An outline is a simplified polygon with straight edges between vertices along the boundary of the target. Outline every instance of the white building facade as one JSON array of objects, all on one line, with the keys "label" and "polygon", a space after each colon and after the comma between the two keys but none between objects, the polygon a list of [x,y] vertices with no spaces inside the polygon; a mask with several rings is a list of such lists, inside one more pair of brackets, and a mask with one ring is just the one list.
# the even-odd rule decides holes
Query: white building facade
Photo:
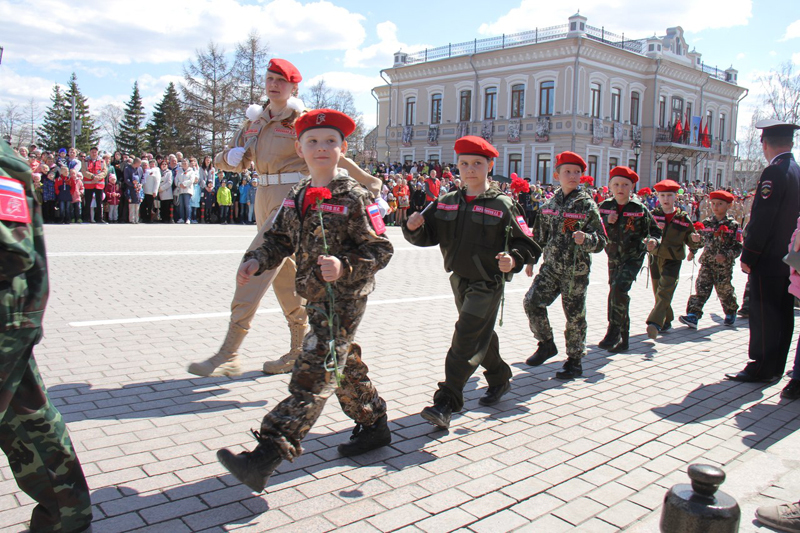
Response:
[{"label": "white building facade", "polygon": [[[370,148],[382,162],[424,161],[455,162],[453,144],[459,137],[469,134],[483,136],[501,152],[493,172],[508,176],[513,172],[541,183],[551,183],[555,155],[566,150],[576,151],[586,159],[597,186],[607,185],[609,169],[623,164],[639,170],[642,188],[667,178],[683,181],[701,180],[720,188],[732,184],[738,106],[747,90],[737,85],[737,71],[732,68],[722,71],[704,65],[698,52],[688,52],[681,27],[669,28],[665,36],[632,41],[588,25],[586,18],[576,13],[566,25],[436,48],[412,55],[397,52],[394,67],[380,71],[387,84],[373,89],[378,101],[378,127]],[[688,133],[675,135],[676,121],[689,126]]]}]

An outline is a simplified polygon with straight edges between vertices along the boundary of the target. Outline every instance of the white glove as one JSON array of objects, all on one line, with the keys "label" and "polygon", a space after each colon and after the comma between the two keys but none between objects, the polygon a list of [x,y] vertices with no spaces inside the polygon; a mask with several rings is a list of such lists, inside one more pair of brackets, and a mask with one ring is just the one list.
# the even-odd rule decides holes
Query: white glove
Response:
[{"label": "white glove", "polygon": [[389,206],[387,202],[381,197],[377,197],[376,203],[378,206],[380,214],[382,218],[385,217],[389,210]]},{"label": "white glove", "polygon": [[226,155],[226,160],[229,165],[234,167],[238,166],[241,162],[243,158],[245,152],[245,148],[241,147],[237,147],[230,149]]}]

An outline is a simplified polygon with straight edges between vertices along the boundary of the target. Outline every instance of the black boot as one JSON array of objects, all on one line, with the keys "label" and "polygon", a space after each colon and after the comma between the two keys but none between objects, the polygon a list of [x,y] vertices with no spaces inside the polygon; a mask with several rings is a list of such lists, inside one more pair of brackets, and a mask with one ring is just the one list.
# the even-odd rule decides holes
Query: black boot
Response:
[{"label": "black boot", "polygon": [[338,447],[339,454],[346,457],[359,455],[378,448],[391,444],[391,433],[388,426],[387,417],[385,414],[372,425],[368,426],[356,425],[348,442],[340,444]]},{"label": "black boot", "polygon": [[556,373],[556,378],[564,380],[570,380],[582,376],[582,369],[581,360],[579,359],[568,358],[564,364],[562,370]]},{"label": "black boot", "polygon": [[620,335],[620,340],[616,345],[608,350],[612,353],[625,353],[629,348],[629,331],[623,330]]},{"label": "black boot", "polygon": [[452,407],[449,399],[445,397],[439,400],[436,400],[433,406],[424,408],[420,414],[422,418],[441,429],[448,429],[452,414]]},{"label": "black boot", "polygon": [[278,453],[276,445],[270,440],[261,438],[254,430],[254,434],[259,442],[258,446],[251,452],[245,452],[235,455],[227,449],[223,448],[217,452],[217,457],[221,464],[238,480],[255,492],[259,493],[263,491],[270,476],[282,461],[282,457]]},{"label": "black boot", "polygon": [[617,345],[620,340],[620,328],[613,324],[609,324],[605,337],[598,343],[598,347],[606,350],[612,348]]},{"label": "black boot", "polygon": [[501,385],[489,386],[484,396],[479,399],[479,404],[485,406],[489,406],[497,404],[501,399],[510,389],[510,382],[507,381]]},{"label": "black boot", "polygon": [[547,341],[539,342],[537,351],[532,356],[527,359],[526,364],[530,366],[539,366],[558,353],[558,349],[552,338]]}]

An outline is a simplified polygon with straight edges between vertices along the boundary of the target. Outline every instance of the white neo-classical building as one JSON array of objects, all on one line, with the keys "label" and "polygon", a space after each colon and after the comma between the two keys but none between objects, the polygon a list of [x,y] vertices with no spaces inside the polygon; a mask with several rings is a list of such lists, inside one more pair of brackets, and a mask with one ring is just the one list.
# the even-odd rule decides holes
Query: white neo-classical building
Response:
[{"label": "white neo-classical building", "polygon": [[[378,125],[365,146],[379,161],[438,160],[443,163],[455,162],[454,142],[464,134],[480,135],[491,141],[500,152],[494,173],[507,175],[513,172],[543,183],[551,183],[555,154],[572,149],[586,158],[597,185],[606,185],[610,168],[620,164],[640,169],[641,188],[663,179],[702,180],[718,186],[732,185],[738,107],[747,90],[737,85],[737,71],[732,68],[722,71],[706,66],[697,51],[689,51],[681,27],[669,28],[664,36],[633,40],[587,25],[587,18],[577,13],[565,25],[450,45],[411,54],[397,52],[394,67],[380,71],[387,83],[372,90],[378,102]],[[690,128],[682,134],[675,131],[677,122]]]}]

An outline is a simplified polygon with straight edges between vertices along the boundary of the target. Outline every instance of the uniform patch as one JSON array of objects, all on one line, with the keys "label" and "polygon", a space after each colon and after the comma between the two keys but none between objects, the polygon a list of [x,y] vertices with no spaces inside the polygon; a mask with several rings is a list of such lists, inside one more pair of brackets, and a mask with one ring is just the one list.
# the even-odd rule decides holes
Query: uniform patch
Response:
[{"label": "uniform patch", "polygon": [[599,212],[602,214],[610,215],[616,213],[617,211],[613,209],[599,209]]},{"label": "uniform patch", "polygon": [[[323,212],[341,215],[346,215],[348,212],[348,207],[343,205],[339,205],[323,203],[319,205],[319,210],[322,210]],[[317,210],[317,206],[312,204],[311,209]]]},{"label": "uniform patch", "polygon": [[378,235],[385,233],[386,227],[383,219],[380,214],[380,209],[376,203],[366,206],[367,212],[374,229]]},{"label": "uniform patch", "polygon": [[246,136],[251,136],[259,133],[260,130],[258,129],[249,129],[244,132],[245,137]]},{"label": "uniform patch", "polygon": [[516,220],[523,231],[528,237],[532,237],[533,235],[525,220],[523,216],[518,216],[517,215]]},{"label": "uniform patch", "polygon": [[634,217],[631,217],[627,219],[626,224],[624,228],[624,231],[635,231]]},{"label": "uniform patch", "polygon": [[499,210],[496,210],[484,207],[484,206],[477,205],[473,207],[473,212],[482,213],[499,218],[503,218],[503,212]]},{"label": "uniform patch", "polygon": [[550,209],[543,209],[542,212],[542,214],[548,215],[552,215],[557,216],[559,213],[559,211]]},{"label": "uniform patch", "polygon": [[283,200],[282,206],[284,207],[291,208],[295,208],[295,200],[288,198],[287,198]]},{"label": "uniform patch", "polygon": [[771,195],[773,189],[773,185],[771,180],[767,180],[762,183],[760,190],[761,197],[764,199],[768,199]]},{"label": "uniform patch", "polygon": [[280,134],[286,135],[295,136],[295,132],[293,129],[283,128],[275,128],[274,132]]},{"label": "uniform patch", "polygon": [[623,215],[623,217],[643,217],[645,213],[641,212],[624,212]]},{"label": "uniform patch", "polygon": [[458,210],[459,206],[458,204],[448,204],[438,203],[436,208],[445,211],[454,211]]},{"label": "uniform patch", "polygon": [[685,227],[689,227],[693,225],[689,223],[681,221],[682,220],[673,219],[671,223],[676,224]]},{"label": "uniform patch", "polygon": [[22,223],[31,223],[31,216],[28,210],[27,199],[24,186],[21,182],[4,176],[0,176],[0,220]]},{"label": "uniform patch", "polygon": [[653,215],[653,218],[657,221],[664,221],[667,219],[663,216],[659,216]]},{"label": "uniform patch", "polygon": [[741,229],[736,231],[736,238],[737,242],[743,242],[743,232]]},{"label": "uniform patch", "polygon": [[565,218],[577,220],[582,220],[587,218],[587,214],[573,213],[564,213],[563,215]]}]

